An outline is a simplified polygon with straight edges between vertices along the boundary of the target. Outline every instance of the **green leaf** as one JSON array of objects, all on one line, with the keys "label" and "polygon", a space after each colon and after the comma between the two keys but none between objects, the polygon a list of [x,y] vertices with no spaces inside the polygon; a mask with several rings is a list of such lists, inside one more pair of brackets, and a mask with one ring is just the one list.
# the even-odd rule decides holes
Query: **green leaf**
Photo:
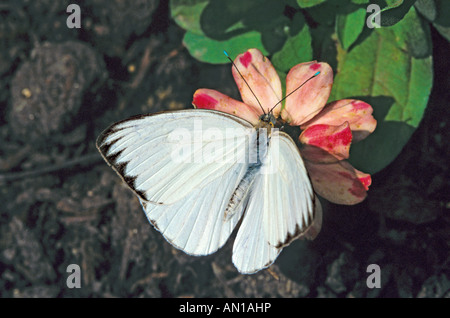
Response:
[{"label": "green leaf", "polygon": [[421,121],[427,104],[432,85],[432,61],[430,43],[430,29],[422,24],[414,8],[411,8],[405,18],[394,26],[375,29],[358,45],[348,52],[342,49],[338,50],[338,71],[335,79],[331,96],[331,101],[346,98],[354,98],[363,100],[371,104],[374,110],[374,116],[378,122],[376,130],[367,139],[352,145],[350,160],[354,166],[365,172],[374,173],[388,165],[399,153]]},{"label": "green leaf", "polygon": [[341,44],[344,49],[348,49],[356,40],[362,31],[365,25],[366,21],[365,22],[366,10],[363,8],[359,8],[354,11],[347,14],[338,14],[336,18],[336,32],[339,40]]},{"label": "green leaf", "polygon": [[354,3],[357,4],[369,4],[369,1],[371,0],[350,0]]},{"label": "green leaf", "polygon": [[297,4],[302,8],[306,8],[314,6],[322,3],[326,1],[327,0],[297,0]]},{"label": "green leaf", "polygon": [[257,5],[254,0],[246,1],[245,2],[238,0],[230,0],[226,1],[209,1],[209,3],[204,10],[202,16],[200,17],[200,21],[203,32],[209,37],[216,40],[226,40],[237,35],[250,31],[244,22],[244,20],[248,13],[253,11]]},{"label": "green leaf", "polygon": [[414,57],[419,58],[423,58],[431,56],[431,35],[430,37],[428,26],[425,28],[414,7],[412,7],[407,15],[403,19],[401,24],[396,25],[396,27],[392,29],[397,37],[398,45],[406,48],[409,53]]},{"label": "green leaf", "polygon": [[450,12],[450,1],[446,0],[418,0],[415,5],[416,9],[428,20],[432,22],[434,27],[438,30],[441,35],[450,41],[450,19],[448,19],[448,12]]},{"label": "green leaf", "polygon": [[372,16],[372,24],[374,25],[378,24],[375,22],[378,16],[380,20],[380,26],[385,27],[392,26],[402,20],[404,16],[408,13],[410,9],[414,4],[417,0],[387,0],[388,6],[382,9],[379,13]]},{"label": "green leaf", "polygon": [[326,2],[322,5],[309,8],[307,10],[308,15],[313,22],[319,26],[330,26],[334,27],[335,25],[337,7],[335,1],[331,2]]},{"label": "green leaf", "polygon": [[201,35],[188,31],[184,37],[183,42],[192,56],[201,61],[214,64],[228,63],[229,61],[222,51],[226,50],[230,56],[236,56],[244,52],[250,48],[258,48],[264,55],[268,55],[267,51],[264,47],[261,40],[261,34],[255,31],[251,31],[231,38],[231,39],[222,41],[214,40],[203,35]]},{"label": "green leaf", "polygon": [[200,23],[200,18],[202,13],[206,6],[209,2],[209,0],[170,0],[170,6],[171,16],[179,26],[186,30],[188,30],[197,34],[203,34]]},{"label": "green leaf", "polygon": [[[245,50],[251,47],[255,47],[266,53],[272,53],[280,50],[288,37],[285,31],[292,21],[283,14],[285,7],[285,1],[273,0],[230,0],[224,1],[202,0],[171,0],[171,6],[172,15],[179,25],[189,31],[185,36],[184,42],[193,56],[205,62],[214,63],[224,63],[229,62],[222,53],[224,48],[239,55],[239,50]],[[193,37],[194,33],[199,37]],[[245,41],[249,41],[246,45]]]},{"label": "green leaf", "polygon": [[423,15],[426,19],[432,22],[436,19],[437,15],[436,5],[434,0],[417,0],[415,3],[415,7],[419,13]]},{"label": "green leaf", "polygon": [[450,27],[450,20],[448,16],[448,14],[450,11],[450,1],[446,0],[435,0],[437,15],[434,21],[433,22],[444,27]]},{"label": "green leaf", "polygon": [[312,55],[311,36],[308,25],[306,23],[303,15],[301,12],[297,12],[293,18],[293,21],[289,37],[280,51],[276,52],[273,56],[271,60],[275,68],[279,71],[286,73],[294,66],[300,63],[310,61],[313,59]]},{"label": "green leaf", "polygon": [[284,1],[274,0],[228,0],[226,1],[210,1],[204,10],[200,18],[200,21],[203,32],[210,37],[217,40],[226,40],[236,35],[250,31],[257,31],[261,32],[275,28],[281,23],[282,25],[287,18],[283,16],[284,7]]}]

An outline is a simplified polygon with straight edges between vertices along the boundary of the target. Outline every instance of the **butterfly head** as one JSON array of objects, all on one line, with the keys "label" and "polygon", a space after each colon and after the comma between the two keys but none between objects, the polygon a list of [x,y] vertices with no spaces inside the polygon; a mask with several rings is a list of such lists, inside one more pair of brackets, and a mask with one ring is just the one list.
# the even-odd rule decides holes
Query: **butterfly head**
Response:
[{"label": "butterfly head", "polygon": [[259,122],[256,126],[255,128],[258,130],[262,128],[267,130],[268,135],[270,135],[271,132],[275,125],[277,120],[273,114],[271,113],[273,112],[269,112],[269,113],[261,115],[259,118]]},{"label": "butterfly head", "polygon": [[269,125],[273,128],[277,120],[276,119],[272,112],[269,112],[269,113],[261,115],[259,118],[260,121]]}]

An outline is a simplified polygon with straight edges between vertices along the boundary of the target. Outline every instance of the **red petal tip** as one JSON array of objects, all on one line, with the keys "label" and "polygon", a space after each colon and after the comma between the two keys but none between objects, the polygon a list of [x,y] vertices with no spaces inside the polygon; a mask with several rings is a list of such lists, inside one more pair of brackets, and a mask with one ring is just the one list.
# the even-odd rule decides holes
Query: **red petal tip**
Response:
[{"label": "red petal tip", "polygon": [[209,95],[200,93],[201,94],[195,94],[194,97],[193,102],[192,102],[196,107],[204,109],[214,109],[218,102],[217,100],[210,96]]},{"label": "red petal tip", "polygon": [[252,61],[252,57],[251,53],[247,51],[248,52],[245,52],[243,56],[239,59],[242,64],[246,69],[248,66],[251,62]]},{"label": "red petal tip", "polygon": [[371,185],[372,181],[371,176],[370,175],[363,177],[359,178],[360,181],[366,190],[366,191],[369,190],[369,186]]},{"label": "red petal tip", "polygon": [[318,70],[321,66],[319,63],[315,63],[311,65],[310,64],[310,69],[312,69],[314,71]]}]

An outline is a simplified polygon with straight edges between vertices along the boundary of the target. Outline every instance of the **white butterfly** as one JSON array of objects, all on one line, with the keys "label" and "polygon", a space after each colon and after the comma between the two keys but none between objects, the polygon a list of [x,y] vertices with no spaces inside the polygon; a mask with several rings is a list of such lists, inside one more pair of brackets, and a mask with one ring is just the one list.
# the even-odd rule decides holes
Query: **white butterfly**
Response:
[{"label": "white butterfly", "polygon": [[303,234],[311,224],[320,206],[319,200],[315,196],[308,175],[296,144],[289,135],[274,128],[275,118],[271,113],[261,116],[259,125],[255,127],[247,121],[227,113],[211,110],[192,109],[137,116],[112,125],[98,137],[97,146],[103,157],[137,195],[149,220],[173,246],[191,255],[209,255],[222,247],[240,222],[233,248],[232,262],[241,273],[253,273],[271,265],[284,247]]}]

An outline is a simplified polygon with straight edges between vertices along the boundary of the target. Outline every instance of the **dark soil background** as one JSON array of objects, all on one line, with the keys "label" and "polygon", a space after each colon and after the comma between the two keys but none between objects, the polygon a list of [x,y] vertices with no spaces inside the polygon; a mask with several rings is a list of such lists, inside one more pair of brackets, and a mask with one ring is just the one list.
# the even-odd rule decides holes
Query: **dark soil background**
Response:
[{"label": "dark soil background", "polygon": [[[120,0],[87,0],[82,3],[81,29],[69,29],[66,25],[68,1],[37,0],[0,2],[0,289],[2,297],[450,297],[449,146],[449,43],[436,32],[432,32],[435,78],[433,91],[422,123],[400,155],[390,166],[374,176],[368,199],[356,206],[335,206],[322,200],[324,215],[322,231],[314,242],[296,241],[284,250],[273,266],[254,275],[240,275],[231,263],[232,238],[218,253],[204,257],[192,257],[172,247],[148,222],[135,196],[103,161],[95,146],[95,141],[100,132],[112,123],[137,114],[189,108],[194,90],[201,87],[214,88],[237,98],[238,94],[229,67],[203,64],[193,59],[182,45],[183,31],[170,20],[167,1],[137,0],[125,4]],[[381,288],[370,289],[366,285],[368,264],[378,264],[381,269]],[[66,287],[69,264],[78,264],[81,269],[81,289]]]}]

